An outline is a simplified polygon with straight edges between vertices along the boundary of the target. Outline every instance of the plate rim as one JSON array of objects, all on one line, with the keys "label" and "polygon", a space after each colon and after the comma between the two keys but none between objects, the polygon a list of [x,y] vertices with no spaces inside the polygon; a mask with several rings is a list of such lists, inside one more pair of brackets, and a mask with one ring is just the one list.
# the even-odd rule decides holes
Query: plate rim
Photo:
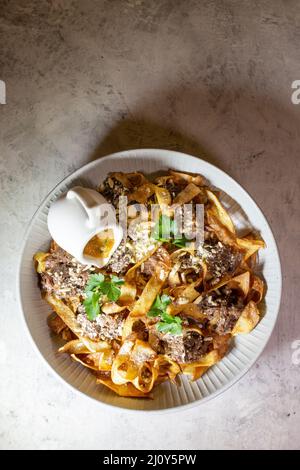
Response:
[{"label": "plate rim", "polygon": [[[51,372],[64,384],[71,390],[81,396],[115,412],[140,413],[148,413],[162,414],[180,412],[202,405],[222,394],[228,390],[235,384],[245,375],[246,375],[260,357],[266,347],[275,328],[280,310],[282,297],[282,267],[279,249],[271,227],[267,219],[262,210],[255,200],[244,187],[226,172],[215,165],[199,157],[175,150],[168,149],[146,148],[140,149],[133,149],[115,152],[98,158],[87,163],[67,175],[56,184],[47,194],[34,212],[27,225],[23,237],[23,241],[18,254],[18,262],[16,274],[17,302],[18,309],[22,319],[23,326],[26,331],[34,350],[35,350]],[[203,163],[213,172],[218,172],[220,176],[224,175],[230,181],[242,191],[256,208],[268,228],[278,261],[278,294],[277,303],[274,308],[274,318],[273,323],[267,333],[263,344],[255,356],[245,368],[219,389],[205,397],[196,400],[190,403],[159,409],[141,409],[127,408],[98,400],[75,387],[66,380],[51,366],[38,347],[31,333],[25,314],[22,301],[21,285],[22,281],[21,277],[24,254],[28,240],[28,236],[30,231],[43,208],[51,199],[56,191],[60,186],[77,177],[85,170],[89,170],[104,160],[117,160],[120,158],[128,158],[145,157],[145,154],[150,152],[163,157],[163,154],[175,154],[179,156],[194,160],[198,163]]]}]

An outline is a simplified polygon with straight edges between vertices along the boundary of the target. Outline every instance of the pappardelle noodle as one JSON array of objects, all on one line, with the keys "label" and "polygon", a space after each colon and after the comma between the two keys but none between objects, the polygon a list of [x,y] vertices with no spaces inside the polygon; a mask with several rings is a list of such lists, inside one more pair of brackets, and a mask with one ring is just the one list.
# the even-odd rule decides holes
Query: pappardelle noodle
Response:
[{"label": "pappardelle noodle", "polygon": [[[108,202],[115,206],[117,215],[119,196],[126,196],[128,200],[127,214],[128,218],[127,237],[121,243],[103,269],[83,265],[52,241],[49,251],[36,253],[34,259],[43,298],[49,303],[53,311],[48,320],[49,328],[65,342],[58,352],[67,354],[92,372],[100,386],[104,385],[121,396],[149,398],[154,387],[167,380],[179,384],[179,374],[185,374],[192,380],[197,380],[226,354],[235,335],[249,333],[260,320],[259,304],[264,296],[264,282],[255,272],[259,250],[265,246],[263,240],[251,233],[243,237],[239,237],[230,216],[221,203],[218,192],[211,189],[204,177],[170,170],[163,175],[151,180],[141,173],[110,173],[98,189]],[[173,211],[184,204],[201,205],[204,209],[204,242],[198,250],[192,240],[177,235]],[[146,220],[133,208],[136,203],[144,204],[149,210],[154,203],[161,208],[157,222]],[[164,225],[169,225],[169,237],[164,237]],[[192,217],[191,226],[195,231],[195,222]]]}]

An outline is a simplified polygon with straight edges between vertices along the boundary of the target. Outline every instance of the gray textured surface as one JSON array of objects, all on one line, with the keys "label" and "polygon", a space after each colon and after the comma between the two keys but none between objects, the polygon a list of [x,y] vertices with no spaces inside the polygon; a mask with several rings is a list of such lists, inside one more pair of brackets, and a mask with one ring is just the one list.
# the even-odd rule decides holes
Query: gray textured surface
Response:
[{"label": "gray textured surface", "polygon": [[[300,338],[300,320],[298,296],[299,276],[299,143],[300,106],[291,104],[291,82],[300,78],[299,63],[300,17],[298,1],[154,1],[150,0],[78,1],[8,1],[0,0],[0,78],[7,84],[7,105],[0,105],[1,228],[0,253],[1,265],[0,414],[0,447],[5,448],[265,448],[300,448],[300,409],[299,400],[300,366],[292,363],[292,342]],[[55,184],[72,171],[98,156],[120,149],[151,146],[176,149],[202,156],[231,174],[249,191],[268,217],[279,245],[283,265],[284,287],[281,313],[273,336],[259,361],[241,381],[222,396],[205,405],[184,413],[164,416],[138,416],[109,412],[72,393],[52,376],[34,352],[21,324],[15,293],[15,274],[25,226],[43,198]]]}]

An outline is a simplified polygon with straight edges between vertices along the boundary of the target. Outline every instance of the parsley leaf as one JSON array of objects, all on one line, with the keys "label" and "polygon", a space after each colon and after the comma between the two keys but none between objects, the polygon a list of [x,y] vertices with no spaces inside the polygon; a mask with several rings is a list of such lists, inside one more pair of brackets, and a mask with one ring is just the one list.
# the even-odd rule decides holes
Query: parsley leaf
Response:
[{"label": "parsley leaf", "polygon": [[168,295],[164,295],[160,296],[158,295],[155,300],[152,306],[147,315],[150,317],[160,317],[160,321],[156,325],[157,330],[163,333],[170,333],[174,335],[180,335],[182,331],[182,327],[181,325],[182,321],[179,317],[171,315],[167,313],[167,306],[171,303],[171,299]]},{"label": "parsley leaf", "polygon": [[104,280],[104,275],[100,273],[96,274],[94,274],[90,275],[87,283],[85,287],[85,292],[87,293],[90,291],[92,291],[101,284]]},{"label": "parsley leaf", "polygon": [[167,241],[171,238],[170,237],[174,230],[174,220],[169,217],[165,215],[160,215],[159,219],[154,228],[153,233],[153,238],[160,241]]},{"label": "parsley leaf", "polygon": [[111,274],[111,279],[113,283],[117,285],[121,285],[124,284],[124,280],[117,277],[118,276],[112,275]]},{"label": "parsley leaf", "polygon": [[148,311],[147,316],[150,317],[155,317],[160,316],[161,312],[161,310],[153,307]]},{"label": "parsley leaf", "polygon": [[171,305],[171,300],[170,296],[169,296],[165,294],[163,294],[160,298],[160,303],[162,308],[165,309],[170,303]]},{"label": "parsley leaf", "polygon": [[109,301],[117,301],[121,294],[121,290],[119,286],[123,285],[125,281],[121,279],[116,276],[112,275],[106,279],[102,272],[97,274],[92,274],[89,278],[85,288],[86,298],[83,302],[88,319],[92,321],[100,314],[101,310],[100,306],[103,302],[103,297],[106,296]]},{"label": "parsley leaf", "polygon": [[[100,286],[101,293],[107,296],[108,300],[113,301],[117,301],[121,294],[121,289],[117,286],[121,284],[120,283],[119,281],[118,284],[108,281],[103,281]],[[124,282],[123,280],[122,285]]]},{"label": "parsley leaf", "polygon": [[177,323],[178,322],[168,323],[162,322],[158,322],[157,326],[157,330],[160,332],[165,333],[169,333],[173,335],[179,335],[182,333],[182,329],[181,324]]},{"label": "parsley leaf", "polygon": [[165,311],[166,311],[167,306],[171,303],[171,298],[167,295],[163,294],[161,297],[158,295],[155,300],[151,308],[148,313],[149,318],[150,317],[154,317],[159,316]]},{"label": "parsley leaf", "polygon": [[83,302],[87,316],[87,318],[91,321],[95,320],[95,318],[99,315],[100,311],[100,306],[99,302],[100,294],[97,292],[95,292],[90,291],[87,293],[87,297]]},{"label": "parsley leaf", "polygon": [[154,228],[153,233],[153,238],[158,241],[164,242],[168,242],[176,246],[181,248],[185,246],[189,240],[183,235],[180,239],[178,236],[179,235],[177,225],[175,220],[165,215],[160,215],[159,219]]},{"label": "parsley leaf", "polygon": [[189,241],[184,235],[183,237],[179,239],[175,239],[171,241],[171,243],[180,248],[182,248],[186,246],[186,245]]}]

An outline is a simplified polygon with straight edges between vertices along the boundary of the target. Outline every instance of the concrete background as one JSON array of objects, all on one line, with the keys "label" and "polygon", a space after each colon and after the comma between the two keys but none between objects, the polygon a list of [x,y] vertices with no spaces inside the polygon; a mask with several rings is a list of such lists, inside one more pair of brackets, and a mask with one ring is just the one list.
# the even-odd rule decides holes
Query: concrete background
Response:
[{"label": "concrete background", "polygon": [[[299,275],[299,143],[300,106],[291,103],[291,82],[299,78],[300,13],[298,0],[229,1],[161,0],[64,1],[60,0],[0,0],[0,77],[7,85],[7,105],[0,105],[1,234],[0,247],[1,272],[0,407],[0,448],[66,448],[136,449],[175,448],[179,449],[232,448],[300,448],[300,406],[299,401],[300,369],[292,343],[300,338],[300,318],[298,297]],[[19,253],[26,225],[43,198],[63,177],[92,159],[116,150],[150,146],[182,150],[206,159],[228,172],[249,191],[267,216],[279,245],[283,265],[284,287],[280,317],[271,340],[258,362],[242,380],[226,393],[207,404],[190,411],[163,416],[132,416],[123,412],[111,413],[72,393],[47,370],[33,350],[22,327],[15,294],[15,276]]]}]

